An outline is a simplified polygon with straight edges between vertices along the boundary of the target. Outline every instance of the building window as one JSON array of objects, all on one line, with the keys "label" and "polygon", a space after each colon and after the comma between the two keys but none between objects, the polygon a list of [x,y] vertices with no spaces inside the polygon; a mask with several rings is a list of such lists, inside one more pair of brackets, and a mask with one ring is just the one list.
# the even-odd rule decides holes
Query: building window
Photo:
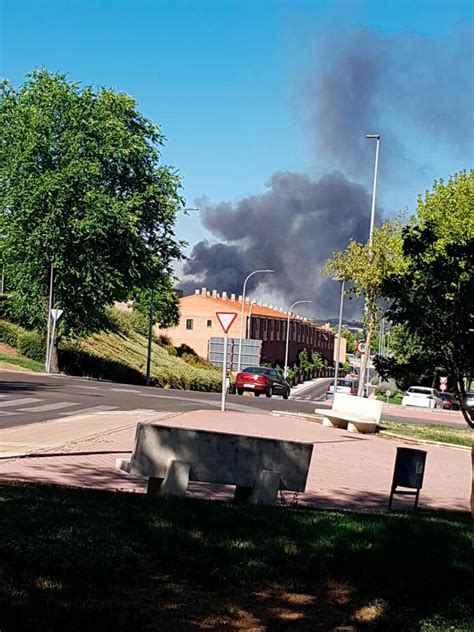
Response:
[{"label": "building window", "polygon": [[189,330],[193,330],[193,319],[187,319],[186,322],[186,329]]},{"label": "building window", "polygon": [[207,328],[212,328],[212,320],[207,320]]}]

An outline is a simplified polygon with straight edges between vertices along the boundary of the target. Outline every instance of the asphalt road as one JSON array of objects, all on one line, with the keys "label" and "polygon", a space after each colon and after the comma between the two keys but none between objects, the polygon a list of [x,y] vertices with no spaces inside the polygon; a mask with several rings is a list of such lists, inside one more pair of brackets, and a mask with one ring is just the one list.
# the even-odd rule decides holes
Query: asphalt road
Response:
[{"label": "asphalt road", "polygon": [[[127,385],[68,376],[13,372],[1,370],[0,375],[0,429],[46,421],[71,416],[102,411],[137,410],[182,412],[200,409],[215,409],[220,407],[220,394],[162,389],[151,387]],[[276,410],[300,413],[313,413],[315,408],[331,407],[332,403],[324,400],[329,379],[310,384],[297,392],[288,401],[276,396],[270,398],[262,397],[227,395],[227,406],[229,410],[239,410],[244,412],[269,411]],[[396,416],[393,420],[414,423],[426,423],[426,420],[412,419],[408,410],[405,417]],[[451,424],[459,428],[459,422]],[[385,420],[391,417],[384,413]],[[436,423],[436,419],[431,419],[430,422]],[[452,425],[443,421],[444,425]]]}]

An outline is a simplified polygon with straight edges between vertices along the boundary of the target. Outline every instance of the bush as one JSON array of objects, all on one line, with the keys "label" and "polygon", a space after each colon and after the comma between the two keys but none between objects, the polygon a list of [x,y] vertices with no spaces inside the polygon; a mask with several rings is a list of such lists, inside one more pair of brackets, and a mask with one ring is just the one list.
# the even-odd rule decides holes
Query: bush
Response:
[{"label": "bush", "polygon": [[17,348],[18,343],[18,339],[21,334],[26,333],[26,330],[20,326],[9,322],[4,320],[0,320],[0,341],[9,345],[12,347]]},{"label": "bush", "polygon": [[[184,355],[191,355],[197,357],[198,357],[198,354],[188,345],[184,343],[183,343],[177,347],[175,347],[178,357],[182,357]],[[165,344],[170,344],[169,342],[167,343],[162,343]]]},{"label": "bush", "polygon": [[31,359],[42,362],[45,358],[46,346],[45,338],[37,331],[24,331],[19,334],[17,340],[17,350],[23,355]]},{"label": "bush", "polygon": [[378,384],[375,388],[375,393],[378,394],[386,395],[386,391],[390,391],[390,396],[391,396],[395,395],[398,391],[398,389],[396,384],[393,380],[389,380],[388,382],[383,381]]},{"label": "bush", "polygon": [[176,348],[172,345],[163,345],[163,347],[167,352],[170,356],[177,357],[178,354]]},{"label": "bush", "polygon": [[144,336],[148,336],[148,320],[144,315],[137,311],[126,311],[120,310],[114,307],[110,307],[106,309],[107,327],[113,331],[120,332],[126,335],[130,335],[133,331]]}]

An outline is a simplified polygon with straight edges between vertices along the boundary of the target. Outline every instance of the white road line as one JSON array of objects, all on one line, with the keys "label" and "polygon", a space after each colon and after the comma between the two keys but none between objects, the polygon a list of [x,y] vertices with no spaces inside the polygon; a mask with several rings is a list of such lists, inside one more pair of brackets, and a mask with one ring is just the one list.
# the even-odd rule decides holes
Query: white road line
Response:
[{"label": "white road line", "polygon": [[60,413],[61,416],[73,416],[80,415],[97,412],[103,412],[115,410],[118,408],[114,406],[99,405],[97,406],[86,408]]},{"label": "white road line", "polygon": [[135,389],[123,388],[110,388],[112,389],[108,389],[113,392],[124,393],[131,393],[136,394],[140,392]]},{"label": "white road line", "polygon": [[43,400],[36,398],[19,398],[21,399],[17,399],[5,401],[0,402],[0,407],[4,408],[7,407],[20,406],[30,404],[41,401]]},{"label": "white road line", "polygon": [[46,404],[42,405],[19,409],[20,412],[42,412],[51,410],[55,410],[79,405],[78,402],[54,402],[56,403]]},{"label": "white road line", "polygon": [[18,415],[21,413],[9,411],[0,411],[0,416],[9,415],[9,416],[14,415]]},{"label": "white road line", "polygon": [[102,390],[102,388],[98,386],[90,385],[74,385],[75,388],[85,389]]}]

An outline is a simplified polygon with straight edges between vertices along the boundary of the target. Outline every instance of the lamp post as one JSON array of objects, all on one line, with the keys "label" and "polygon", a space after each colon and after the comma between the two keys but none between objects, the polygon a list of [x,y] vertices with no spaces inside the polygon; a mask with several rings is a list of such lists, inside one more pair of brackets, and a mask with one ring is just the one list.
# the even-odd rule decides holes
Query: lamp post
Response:
[{"label": "lamp post", "polygon": [[[379,151],[381,135],[379,134],[366,134],[366,138],[372,140],[376,140],[375,162],[374,169],[371,210],[369,234],[369,246],[371,249],[373,238],[373,232],[375,220],[376,193],[378,169]],[[361,381],[359,387],[359,394],[362,395],[364,387],[364,382],[366,382],[366,395],[368,398],[368,390],[370,375],[370,371],[369,367],[370,363],[370,345],[367,345],[367,349],[362,362],[363,364],[365,359],[365,370],[361,372]]]},{"label": "lamp post", "polygon": [[53,292],[54,270],[53,264],[51,261],[50,270],[49,297],[48,302],[47,327],[46,355],[45,360],[45,371],[49,373],[49,367],[50,347],[51,343],[50,339],[51,329],[51,312],[53,305]]},{"label": "lamp post", "polygon": [[257,303],[257,299],[252,299],[250,303],[249,312],[247,320],[246,337],[247,338],[249,338],[251,329],[251,323],[252,307]]},{"label": "lamp post", "polygon": [[288,363],[289,341],[289,331],[291,311],[297,304],[307,303],[311,303],[314,301],[308,300],[295,301],[289,308],[288,313],[286,333],[285,358],[284,375],[285,379],[287,378],[288,370]]},{"label": "lamp post", "polygon": [[342,330],[342,323],[343,303],[344,295],[345,279],[336,279],[341,281],[340,307],[339,313],[338,330],[338,336],[336,356],[336,360],[334,382],[334,396],[337,392],[338,386],[339,363],[340,355],[341,336]]},{"label": "lamp post", "polygon": [[237,372],[240,372],[241,368],[242,346],[243,333],[244,319],[244,311],[245,303],[246,287],[248,280],[254,275],[258,273],[271,273],[275,271],[271,269],[263,269],[261,270],[256,270],[250,273],[246,278],[243,285],[242,303],[241,314],[240,328],[239,347],[238,355]]}]

